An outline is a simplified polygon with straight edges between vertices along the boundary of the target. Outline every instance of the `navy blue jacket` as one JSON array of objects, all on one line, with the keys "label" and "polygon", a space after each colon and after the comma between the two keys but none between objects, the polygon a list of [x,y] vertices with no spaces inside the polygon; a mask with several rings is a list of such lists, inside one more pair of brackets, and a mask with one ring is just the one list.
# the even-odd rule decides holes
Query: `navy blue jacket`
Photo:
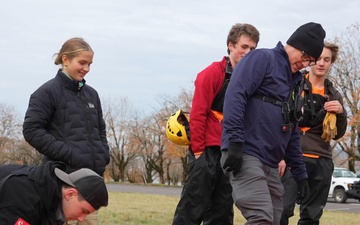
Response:
[{"label": "navy blue jacket", "polygon": [[55,78],[51,79],[40,87],[31,95],[23,126],[23,134],[26,141],[37,150],[44,155],[44,161],[52,160],[64,162],[70,166],[70,172],[82,168],[87,168],[91,169],[102,176],[110,159],[105,127],[100,100],[98,94],[95,89],[85,84],[85,80],[83,80],[84,86],[79,90],[78,82],[72,80],[59,70]]},{"label": "navy blue jacket", "polygon": [[271,49],[257,49],[249,52],[235,67],[225,96],[222,142],[222,149],[228,148],[229,142],[238,142],[243,143],[243,149],[244,153],[257,157],[261,162],[273,168],[277,168],[280,161],[285,158],[287,165],[291,167],[295,180],[307,179],[306,170],[302,160],[302,155],[300,147],[299,134],[297,123],[293,124],[293,129],[289,132],[283,132],[281,128],[284,122],[282,108],[273,104],[254,97],[254,94],[260,95],[264,95],[283,102],[287,101],[292,86],[301,79],[302,76],[300,72],[292,74],[288,56],[284,49],[283,45],[279,42],[275,48]]}]

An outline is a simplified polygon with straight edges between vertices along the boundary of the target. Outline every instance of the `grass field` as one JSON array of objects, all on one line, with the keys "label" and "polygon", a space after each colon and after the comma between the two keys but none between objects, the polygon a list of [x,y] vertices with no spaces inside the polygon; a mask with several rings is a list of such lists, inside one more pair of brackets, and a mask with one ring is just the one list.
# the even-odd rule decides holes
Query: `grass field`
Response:
[{"label": "grass field", "polygon": [[[180,197],[172,196],[146,194],[111,192],[109,192],[110,196],[108,207],[99,209],[99,215],[100,225],[144,225],[142,224],[151,225],[171,225],[174,212]],[[360,214],[351,213],[333,212],[325,211],[319,224],[328,225],[354,225],[360,223]],[[235,208],[235,214],[234,225],[244,224],[245,222],[239,211]],[[290,219],[290,225],[296,225],[298,218],[298,211],[296,209],[295,216]]]}]

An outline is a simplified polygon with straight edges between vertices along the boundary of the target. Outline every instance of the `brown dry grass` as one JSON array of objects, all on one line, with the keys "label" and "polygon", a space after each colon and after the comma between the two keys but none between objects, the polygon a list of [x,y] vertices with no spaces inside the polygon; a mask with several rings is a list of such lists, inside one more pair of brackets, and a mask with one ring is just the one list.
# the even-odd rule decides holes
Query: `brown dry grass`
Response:
[{"label": "brown dry grass", "polygon": [[[151,225],[166,225],[171,224],[175,208],[179,200],[179,197],[171,196],[147,194],[128,193],[110,192],[110,198],[108,207],[100,209],[99,213],[100,221],[100,225],[144,225],[142,224]],[[359,224],[360,220],[360,214],[352,213],[335,212],[325,211],[320,224],[331,225],[352,225]],[[246,223],[244,219],[240,214],[239,210],[235,209],[235,217],[234,224],[238,225]],[[290,225],[296,225],[299,217],[296,209],[295,216],[290,219]]]}]

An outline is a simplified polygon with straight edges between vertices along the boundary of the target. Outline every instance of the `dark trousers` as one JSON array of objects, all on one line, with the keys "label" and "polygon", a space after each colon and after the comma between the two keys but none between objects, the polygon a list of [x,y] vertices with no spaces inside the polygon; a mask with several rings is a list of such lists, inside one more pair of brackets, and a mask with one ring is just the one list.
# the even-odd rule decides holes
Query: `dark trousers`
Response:
[{"label": "dark trousers", "polygon": [[310,190],[310,194],[308,198],[300,205],[300,218],[298,222],[299,225],[318,225],[321,217],[323,213],[323,209],[326,204],[331,183],[331,179],[334,168],[334,165],[332,159],[324,158],[315,159],[306,157],[304,157],[304,162],[305,162],[308,175],[308,182]]},{"label": "dark trousers", "polygon": [[[323,213],[323,209],[326,204],[330,187],[331,179],[334,167],[332,159],[322,158],[315,159],[313,158],[303,157],[306,166],[308,177],[308,181],[310,192],[308,198],[304,200],[300,206],[300,218],[297,225],[318,225],[321,217]],[[294,215],[295,202],[297,195],[297,184],[288,169],[283,177],[282,181],[284,188],[284,194],[283,198],[284,208],[283,213],[281,219],[281,225],[288,225],[288,218]]]},{"label": "dark trousers", "polygon": [[281,179],[284,188],[283,203],[284,207],[280,222],[280,225],[288,225],[289,223],[289,218],[293,216],[294,214],[295,203],[297,196],[297,192],[298,188],[297,183],[293,177],[288,167],[287,167],[284,174]]},{"label": "dark trousers", "polygon": [[189,168],[187,172],[188,176],[186,182],[182,191],[181,198],[177,206],[172,225],[200,225],[203,221],[203,225],[232,225],[234,213],[233,208],[232,189],[229,180],[224,174],[220,165],[221,152],[219,147],[207,147],[198,159],[196,160],[191,150],[189,153]]}]

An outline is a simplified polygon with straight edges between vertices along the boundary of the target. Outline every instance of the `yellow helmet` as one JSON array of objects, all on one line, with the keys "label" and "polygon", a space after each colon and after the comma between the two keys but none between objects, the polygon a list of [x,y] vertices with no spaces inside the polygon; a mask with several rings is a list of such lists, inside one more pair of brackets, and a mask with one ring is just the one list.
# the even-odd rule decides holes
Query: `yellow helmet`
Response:
[{"label": "yellow helmet", "polygon": [[171,141],[176,144],[181,145],[189,145],[190,143],[190,135],[189,120],[182,110],[178,110],[176,113],[172,114],[170,118],[168,120],[166,126],[166,134],[170,141]]}]

